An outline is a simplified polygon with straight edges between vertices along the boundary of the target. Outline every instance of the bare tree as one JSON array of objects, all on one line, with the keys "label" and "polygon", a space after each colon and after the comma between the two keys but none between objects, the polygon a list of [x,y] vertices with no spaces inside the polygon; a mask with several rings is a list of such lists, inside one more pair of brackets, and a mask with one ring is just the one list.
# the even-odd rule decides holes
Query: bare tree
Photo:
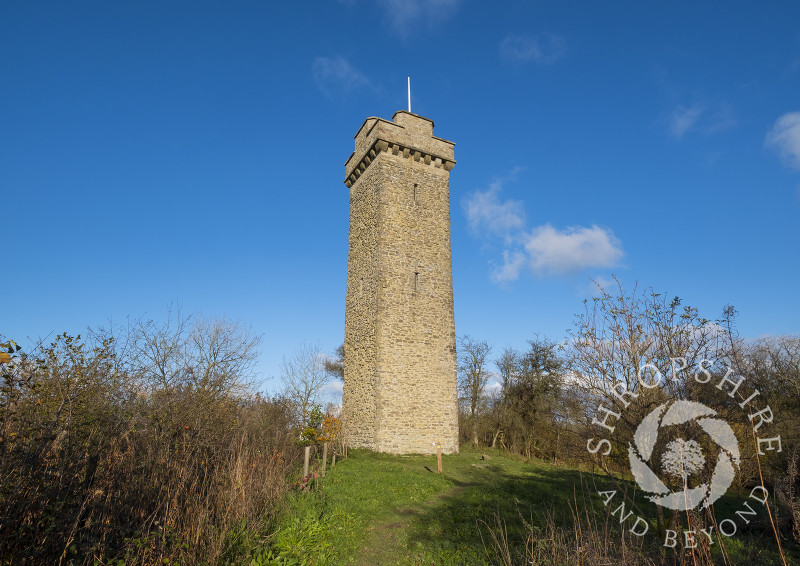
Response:
[{"label": "bare tree", "polygon": [[487,358],[491,350],[491,346],[487,342],[475,340],[468,336],[464,336],[459,339],[459,384],[465,405],[469,408],[472,425],[472,446],[478,446],[478,412],[484,393],[484,389],[491,374],[486,368]]},{"label": "bare tree", "polygon": [[[692,385],[688,377],[691,373],[680,369],[697,367],[700,361],[722,358],[725,332],[719,325],[700,316],[696,308],[683,305],[678,296],[671,299],[650,289],[626,291],[615,276],[614,283],[607,289],[598,285],[599,296],[585,302],[587,310],[576,318],[570,345],[570,361],[571,379],[582,397],[587,417],[586,424],[596,415],[604,415],[612,423],[602,425],[615,434],[604,434],[601,441],[596,438],[599,426],[587,426],[587,449],[606,472],[612,475],[614,464],[618,471],[628,465],[628,441],[643,418],[658,406],[670,399],[687,399]],[[662,506],[657,506],[659,535],[663,537],[667,524]],[[662,444],[672,438],[663,434]],[[668,434],[678,434],[673,428]],[[589,442],[596,443],[589,449]]]},{"label": "bare tree", "polygon": [[642,374],[649,384],[658,375],[662,376],[661,390],[671,398],[685,398],[687,393],[686,378],[690,372],[676,372],[673,360],[680,359],[685,367],[694,368],[700,360],[716,358],[722,354],[724,331],[719,325],[701,317],[696,308],[683,305],[678,297],[668,300],[666,296],[648,289],[641,293],[636,287],[628,294],[617,278],[610,289],[599,287],[599,296],[586,302],[586,312],[577,317],[572,332],[571,350],[572,370],[577,381],[596,402],[616,403],[621,390],[643,395],[648,392],[640,384],[640,368],[647,364],[654,368],[654,372]]},{"label": "bare tree", "polygon": [[218,319],[208,319],[195,317],[188,339],[188,358],[189,370],[188,381],[195,390],[207,391],[217,395],[225,393],[241,394],[248,389],[254,378],[253,368],[257,357],[260,338],[252,335],[250,330],[241,323],[226,318]]},{"label": "bare tree", "polygon": [[139,374],[148,390],[177,387],[184,382],[187,371],[187,338],[190,330],[192,317],[183,315],[180,309],[171,307],[165,321],[157,322],[152,319],[140,318],[121,331],[126,333],[131,355],[130,360],[132,373]]},{"label": "bare tree", "polygon": [[318,347],[305,343],[289,358],[283,357],[281,365],[281,378],[284,386],[283,395],[293,404],[299,424],[306,423],[313,406],[320,404],[322,389],[328,382],[328,374],[325,367],[325,360]]},{"label": "bare tree", "polygon": [[126,344],[130,351],[129,372],[138,375],[151,390],[158,388],[180,388],[206,393],[214,397],[245,392],[254,379],[253,369],[258,356],[260,337],[252,334],[251,330],[240,322],[227,319],[207,319],[190,315],[184,316],[179,309],[171,309],[165,322],[158,323],[150,319],[140,319],[127,328]]}]

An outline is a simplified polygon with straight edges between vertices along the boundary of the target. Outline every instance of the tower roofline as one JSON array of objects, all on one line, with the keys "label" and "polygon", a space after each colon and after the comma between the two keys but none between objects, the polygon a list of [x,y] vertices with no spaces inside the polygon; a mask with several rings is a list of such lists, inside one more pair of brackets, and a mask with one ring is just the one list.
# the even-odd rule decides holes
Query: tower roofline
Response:
[{"label": "tower roofline", "polygon": [[348,188],[355,182],[378,154],[384,151],[390,151],[395,155],[402,153],[403,157],[412,157],[416,161],[423,161],[427,164],[450,171],[455,166],[454,151],[454,143],[433,135],[433,120],[405,111],[401,110],[395,113],[392,121],[376,117],[368,117],[355,135],[355,150],[345,163],[346,171],[345,184]]},{"label": "tower roofline", "polygon": [[431,128],[435,127],[434,126],[434,122],[433,120],[417,114],[404,110],[399,110],[392,116],[393,121],[397,122],[396,117],[397,119],[398,114],[407,114],[415,117],[419,119],[425,120],[431,123]]}]

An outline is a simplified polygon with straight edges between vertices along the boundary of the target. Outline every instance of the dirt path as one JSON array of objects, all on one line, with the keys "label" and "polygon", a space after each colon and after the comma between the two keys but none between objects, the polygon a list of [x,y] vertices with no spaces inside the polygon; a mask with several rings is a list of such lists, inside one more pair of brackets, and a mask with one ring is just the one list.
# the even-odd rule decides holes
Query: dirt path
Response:
[{"label": "dirt path", "polygon": [[403,506],[396,508],[391,515],[382,521],[368,527],[365,543],[352,563],[361,566],[383,566],[412,564],[408,556],[413,553],[413,549],[407,548],[407,533],[415,518],[426,511],[431,506],[457,495],[475,483],[457,486],[440,494],[432,500],[419,505]]}]

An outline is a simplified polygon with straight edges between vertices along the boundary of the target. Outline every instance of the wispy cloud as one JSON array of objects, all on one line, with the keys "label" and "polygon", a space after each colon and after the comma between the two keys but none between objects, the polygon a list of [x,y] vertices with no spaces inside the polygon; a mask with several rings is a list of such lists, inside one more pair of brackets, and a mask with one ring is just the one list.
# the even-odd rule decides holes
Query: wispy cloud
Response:
[{"label": "wispy cloud", "polygon": [[723,103],[718,106],[713,112],[709,113],[707,121],[704,125],[703,130],[706,134],[713,134],[731,129],[737,124],[737,119],[730,105]]},{"label": "wispy cloud", "polygon": [[678,138],[682,137],[685,133],[695,128],[698,120],[706,109],[702,106],[696,104],[688,108],[682,105],[678,105],[673,111],[670,120],[669,127],[671,134]]},{"label": "wispy cloud", "polygon": [[668,121],[669,132],[678,139],[690,132],[695,131],[705,135],[710,135],[725,131],[735,126],[737,122],[735,115],[731,107],[727,103],[707,104],[696,103],[690,106],[678,105],[674,108]]},{"label": "wispy cloud", "polygon": [[503,240],[502,263],[491,271],[491,279],[497,283],[506,283],[518,279],[522,272],[527,270],[537,276],[562,275],[590,268],[608,268],[618,264],[623,255],[621,243],[611,230],[595,225],[590,227],[576,226],[558,229],[547,223],[529,230],[526,226],[523,202],[501,198],[502,184],[515,177],[519,170],[515,169],[510,176],[492,182],[487,190],[475,192],[464,201],[463,205],[470,227],[477,235],[487,238],[501,236]]},{"label": "wispy cloud", "polygon": [[800,112],[791,112],[783,115],[778,118],[766,136],[765,144],[769,147],[771,147],[778,151],[782,158],[789,167],[800,170]]},{"label": "wispy cloud", "polygon": [[553,64],[565,56],[567,49],[566,39],[561,36],[550,33],[544,33],[535,35],[509,35],[500,43],[500,57],[506,61],[524,63],[532,62],[547,65]]},{"label": "wispy cloud", "polygon": [[319,57],[312,63],[312,72],[318,88],[327,96],[335,98],[344,96],[355,90],[362,88],[371,88],[372,84],[368,78],[354,67],[347,59],[338,56],[333,58],[325,57]]},{"label": "wispy cloud", "polygon": [[439,26],[451,18],[462,4],[462,0],[379,0],[378,4],[383,10],[386,23],[395,35],[405,38],[422,29],[430,30]]},{"label": "wispy cloud", "polygon": [[521,201],[507,200],[501,202],[499,196],[504,183],[514,179],[522,169],[516,167],[508,176],[494,180],[486,191],[477,191],[464,201],[464,208],[471,229],[476,232],[487,231],[493,234],[506,236],[513,232],[520,230],[524,227],[525,221],[524,205]]},{"label": "wispy cloud", "polygon": [[502,255],[503,261],[501,266],[492,270],[491,275],[491,279],[496,283],[504,283],[517,280],[520,276],[520,272],[525,268],[528,263],[528,257],[520,251],[514,251],[504,250]]}]

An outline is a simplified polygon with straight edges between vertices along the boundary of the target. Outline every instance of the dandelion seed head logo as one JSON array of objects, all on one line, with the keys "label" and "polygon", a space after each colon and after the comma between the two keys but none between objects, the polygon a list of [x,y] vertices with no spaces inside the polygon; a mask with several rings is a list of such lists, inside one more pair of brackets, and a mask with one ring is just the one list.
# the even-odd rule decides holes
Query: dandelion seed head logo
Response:
[{"label": "dandelion seed head logo", "polygon": [[706,458],[699,444],[694,440],[687,441],[681,438],[670,442],[662,458],[662,470],[667,474],[685,481],[689,477],[700,471],[706,462]]},{"label": "dandelion seed head logo", "polygon": [[[724,420],[716,417],[716,411],[698,402],[681,400],[661,405],[648,414],[640,423],[629,446],[629,459],[633,476],[642,490],[651,494],[647,497],[653,502],[668,508],[683,511],[693,509],[699,506],[708,507],[726,492],[733,480],[740,463],[738,442],[732,429]],[[694,422],[717,447],[716,462],[710,481],[703,481],[702,473],[708,462],[708,455],[696,439],[677,438],[668,442],[660,454],[654,454],[660,432],[669,427],[689,425]],[[652,459],[661,461],[660,471],[680,485],[672,491],[647,463]]]}]

